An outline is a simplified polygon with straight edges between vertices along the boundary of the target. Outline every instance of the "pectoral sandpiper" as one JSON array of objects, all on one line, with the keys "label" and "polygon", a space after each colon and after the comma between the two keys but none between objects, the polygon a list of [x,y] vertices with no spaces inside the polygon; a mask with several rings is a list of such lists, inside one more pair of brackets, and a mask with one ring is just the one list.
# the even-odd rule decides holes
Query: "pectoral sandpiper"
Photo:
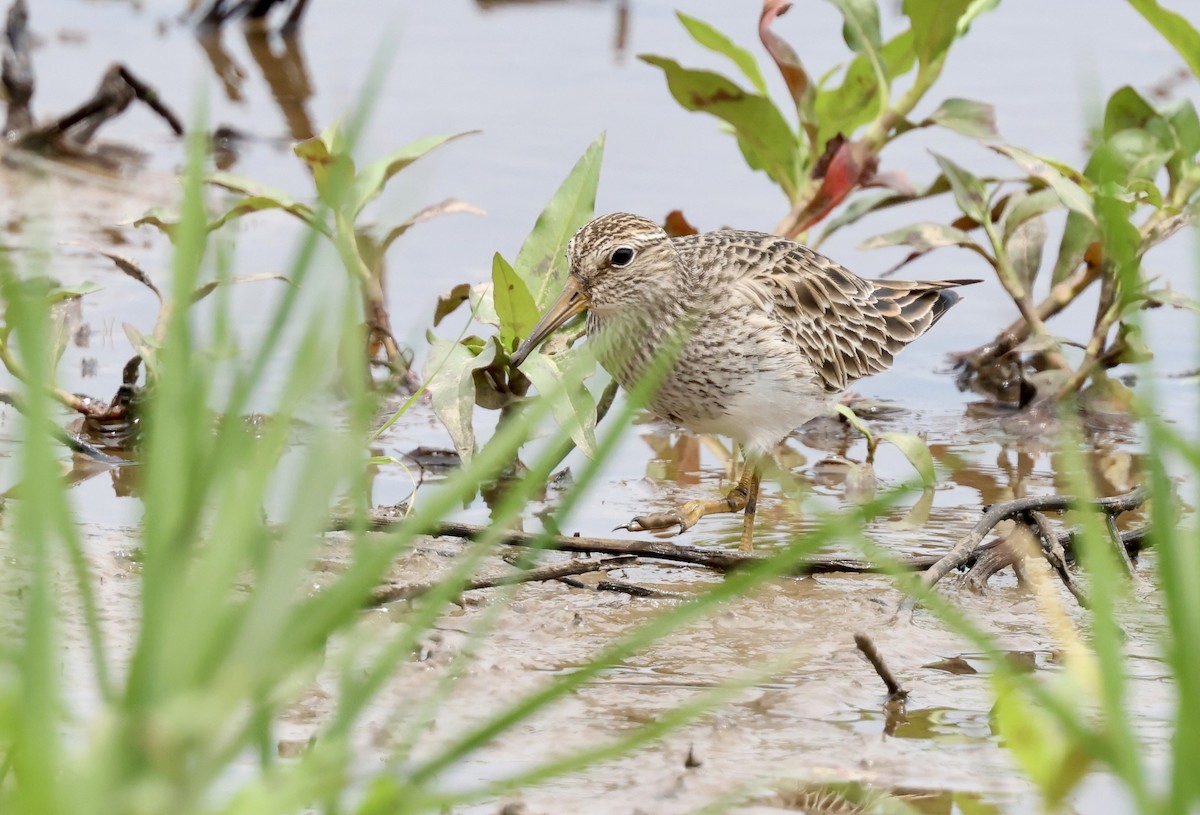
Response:
[{"label": "pectoral sandpiper", "polygon": [[587,310],[587,335],[602,335],[596,354],[604,368],[625,388],[633,388],[661,353],[671,355],[647,407],[656,415],[694,432],[728,436],[743,445],[747,461],[740,482],[722,499],[688,502],[673,510],[637,516],[623,527],[635,531],[667,529],[677,525],[681,533],[709,513],[745,511],[741,548],[750,549],[763,460],[793,429],[831,410],[852,381],[889,369],[895,354],[930,328],[960,297],[949,289],[979,281],[967,280],[909,282],[863,279],[811,249],[774,235],[748,231],[725,231],[671,238],[655,222],[632,214],[615,213],[595,219],[576,232],[568,247],[570,273],[563,292],[516,351],[512,362],[519,366],[540,342],[575,315]]}]

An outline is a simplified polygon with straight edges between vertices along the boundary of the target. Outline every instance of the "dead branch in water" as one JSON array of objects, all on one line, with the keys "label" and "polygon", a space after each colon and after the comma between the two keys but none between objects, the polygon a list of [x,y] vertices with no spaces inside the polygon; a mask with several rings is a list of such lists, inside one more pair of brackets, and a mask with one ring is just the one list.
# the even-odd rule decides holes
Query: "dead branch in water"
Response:
[{"label": "dead branch in water", "polygon": [[[657,540],[629,540],[572,536],[552,536],[515,530],[502,533],[497,542],[509,546],[532,546],[566,552],[637,556],[688,564],[726,573],[765,559],[766,555],[683,545]],[[887,573],[890,568],[862,560],[837,556],[814,556],[797,566],[793,573],[798,576],[821,573]],[[433,537],[452,537],[474,540],[488,532],[489,527],[457,522],[440,522],[426,532]],[[377,513],[368,519],[368,528],[375,531],[384,531],[404,522],[404,518],[385,510]],[[902,569],[919,570],[928,568],[938,561],[935,556],[916,556],[899,560]],[[354,527],[353,518],[333,518],[329,531],[345,531]]]},{"label": "dead branch in water", "polygon": [[[983,541],[988,532],[1002,520],[1021,517],[1030,512],[1059,511],[1078,505],[1078,500],[1067,495],[1019,499],[990,507],[976,527],[945,556],[921,555],[899,558],[887,565],[835,555],[814,555],[795,567],[792,576],[840,573],[889,573],[896,568],[908,571],[927,571],[923,579],[929,587],[954,569],[968,565],[1000,544],[999,540]],[[594,538],[578,536],[564,536],[511,530],[499,534],[497,543],[508,546],[536,547],[565,552],[639,557],[687,564],[725,573],[766,559],[768,555],[677,544],[663,540]],[[451,521],[437,523],[424,533],[432,536],[477,540],[489,533],[490,527]],[[1146,499],[1140,488],[1124,495],[1098,501],[1096,506],[1116,515],[1137,507]],[[374,531],[386,531],[406,522],[405,517],[388,508],[379,510],[367,519],[367,529]],[[1068,530],[1051,535],[1053,543],[1044,545],[1062,553],[1061,563],[1073,548],[1075,532]],[[1142,546],[1146,532],[1144,528],[1121,533],[1121,541],[1126,550],[1136,553]],[[345,531],[356,528],[356,521],[349,517],[333,517],[328,531]]]},{"label": "dead branch in water", "polygon": [[135,101],[143,102],[169,125],[176,135],[183,135],[184,129],[180,120],[158,97],[155,91],[123,65],[115,64],[109,67],[92,97],[72,111],[45,124],[36,125],[31,106],[35,83],[29,51],[30,41],[28,30],[29,15],[25,0],[14,0],[8,11],[3,41],[4,50],[0,78],[7,100],[5,137],[10,144],[18,148],[62,158],[80,159],[110,169],[116,169],[117,162],[111,156],[89,147],[94,135],[101,126],[122,113]]},{"label": "dead branch in water", "polygon": [[[623,556],[599,560],[576,559],[565,562],[493,577],[474,579],[463,586],[461,591],[467,591],[534,582],[557,580],[570,576],[630,565],[636,558]],[[375,591],[366,604],[370,607],[376,607],[402,600],[411,600],[428,593],[440,584],[434,583],[383,586]]]},{"label": "dead branch in water", "polygon": [[[1021,498],[988,507],[983,516],[966,536],[922,575],[922,588],[928,590],[950,572],[968,563],[979,551],[985,537],[998,524],[1006,520],[1021,520],[1032,513],[1059,512],[1074,508],[1089,507],[1113,517],[1142,506],[1147,497],[1145,490],[1140,487],[1122,495],[1100,499],[1089,503],[1070,496],[1044,496]],[[908,597],[900,608],[912,610],[916,602],[915,597]]]}]

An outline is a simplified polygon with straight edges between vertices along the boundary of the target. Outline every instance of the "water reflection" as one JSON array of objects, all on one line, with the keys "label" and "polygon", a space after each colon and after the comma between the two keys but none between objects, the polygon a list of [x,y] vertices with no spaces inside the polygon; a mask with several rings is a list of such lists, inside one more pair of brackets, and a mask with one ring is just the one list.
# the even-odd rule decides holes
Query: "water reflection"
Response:
[{"label": "water reflection", "polygon": [[[314,94],[300,36],[296,33],[278,35],[262,29],[246,28],[243,33],[247,50],[258,69],[283,117],[289,138],[297,142],[313,137],[317,132],[308,110]],[[244,100],[243,85],[248,74],[225,49],[220,29],[205,29],[197,32],[197,41],[229,100],[241,104]]]},{"label": "water reflection", "polygon": [[[1023,497],[1070,492],[1069,461],[1060,451],[1061,438],[1057,421],[1015,417],[1013,422],[966,420],[956,414],[921,415],[885,406],[861,411],[875,432],[923,433],[939,473],[936,487],[900,501],[893,511],[870,526],[870,534],[897,554],[927,554],[945,549],[971,528],[981,507]],[[816,419],[797,431],[776,453],[777,461],[794,483],[785,488],[775,481],[765,485],[755,540],[765,547],[784,544],[812,529],[824,510],[836,510],[870,495],[877,483],[879,492],[916,481],[915,471],[897,450],[881,444],[875,461],[868,463],[865,439],[844,422],[832,417]],[[623,500],[609,486],[603,516],[592,519],[602,529],[626,521],[625,515],[674,506],[678,502],[720,493],[736,481],[740,465],[733,451],[715,439],[695,436],[658,423],[639,426],[638,443],[649,451],[642,469],[647,484],[653,485],[653,495],[627,489]],[[1089,416],[1084,424],[1083,453],[1097,491],[1102,496],[1124,494],[1138,485],[1142,466],[1128,412]],[[732,533],[740,518],[715,516],[687,533],[690,542],[719,546],[737,539]],[[1135,513],[1124,516],[1122,529],[1140,521]],[[801,494],[799,507],[788,495]]]}]

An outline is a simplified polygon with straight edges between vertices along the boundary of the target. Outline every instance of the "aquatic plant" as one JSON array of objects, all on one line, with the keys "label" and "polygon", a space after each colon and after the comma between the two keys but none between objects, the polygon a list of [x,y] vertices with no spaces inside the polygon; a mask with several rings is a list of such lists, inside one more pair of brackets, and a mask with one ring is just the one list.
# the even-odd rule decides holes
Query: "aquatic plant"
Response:
[{"label": "aquatic plant", "polygon": [[[663,70],[673,97],[686,108],[715,115],[731,127],[748,167],[765,172],[787,195],[792,209],[776,228],[777,233],[819,245],[833,233],[879,210],[950,193],[961,216],[949,224],[922,222],[865,241],[864,248],[907,246],[913,251],[896,268],[943,246],[968,249],[986,262],[1016,306],[1019,318],[978,349],[958,356],[962,384],[1023,406],[1042,396],[1051,404],[1079,391],[1091,380],[1107,386],[1102,371],[1150,353],[1129,316],[1137,310],[1167,306],[1195,309],[1200,306],[1172,289],[1160,287],[1141,263],[1146,252],[1193,222],[1200,203],[1200,121],[1189,99],[1155,107],[1129,86],[1111,96],[1082,170],[1001,138],[992,105],[965,99],[947,99],[928,115],[914,121],[913,114],[934,86],[952,46],[965,35],[978,16],[998,3],[962,0],[905,0],[901,8],[910,27],[884,42],[877,2],[835,2],[844,19],[843,36],[854,58],[814,83],[793,48],[770,29],[775,19],[793,4],[784,0],[766,0],[760,18],[759,37],[784,78],[796,108],[796,128],[769,95],[754,56],[708,24],[680,13],[680,20],[697,43],[731,59],[751,83],[751,91],[717,73],[683,68],[674,60],[646,54],[641,59]],[[876,173],[882,149],[910,131],[937,125],[978,140],[1017,165],[1016,179],[985,180],[946,156],[936,156],[941,173],[917,190],[898,174]],[[1198,32],[1188,20],[1153,3],[1139,0],[1130,3],[1172,43],[1195,71]],[[1045,324],[1098,282],[1101,290],[1091,337],[1078,342],[1055,336]],[[1045,215],[1066,210],[1067,224],[1052,264],[1042,258],[1048,237]],[[1035,283],[1048,265],[1051,285],[1048,295],[1035,300]],[[909,89],[893,99],[895,80],[916,70]],[[822,233],[810,237],[809,230],[828,218]],[[884,190],[855,195],[869,186]]]},{"label": "aquatic plant", "polygon": [[[415,225],[447,213],[483,213],[476,207],[453,197],[424,208],[400,223],[380,232],[362,221],[364,209],[378,196],[395,176],[434,149],[471,133],[436,136],[420,139],[358,168],[348,146],[354,141],[345,124],[338,122],[317,136],[294,145],[294,152],[308,169],[317,193],[317,205],[296,201],[285,192],[223,172],[207,175],[206,183],[236,194],[223,213],[207,223],[210,232],[249,214],[271,210],[280,211],[300,220],[333,245],[349,277],[361,292],[363,319],[367,327],[366,356],[374,361],[382,353],[381,362],[406,381],[411,360],[394,338],[385,294],[386,274],[384,258],[393,243]],[[151,225],[172,237],[179,225],[173,215],[154,210],[136,221],[133,225]]]}]

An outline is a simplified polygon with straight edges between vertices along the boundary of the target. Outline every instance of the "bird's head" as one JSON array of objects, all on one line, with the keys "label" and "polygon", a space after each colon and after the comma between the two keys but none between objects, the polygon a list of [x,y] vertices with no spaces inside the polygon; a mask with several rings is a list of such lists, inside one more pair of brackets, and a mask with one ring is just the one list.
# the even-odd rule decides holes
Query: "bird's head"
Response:
[{"label": "bird's head", "polygon": [[665,293],[675,292],[680,282],[673,273],[680,267],[678,253],[662,227],[647,218],[626,213],[614,213],[594,219],[579,230],[568,244],[569,273],[562,295],[546,312],[512,357],[513,364],[519,366],[540,342],[577,314],[590,309],[600,318],[615,316],[618,309],[634,309],[648,305],[652,309]]}]

